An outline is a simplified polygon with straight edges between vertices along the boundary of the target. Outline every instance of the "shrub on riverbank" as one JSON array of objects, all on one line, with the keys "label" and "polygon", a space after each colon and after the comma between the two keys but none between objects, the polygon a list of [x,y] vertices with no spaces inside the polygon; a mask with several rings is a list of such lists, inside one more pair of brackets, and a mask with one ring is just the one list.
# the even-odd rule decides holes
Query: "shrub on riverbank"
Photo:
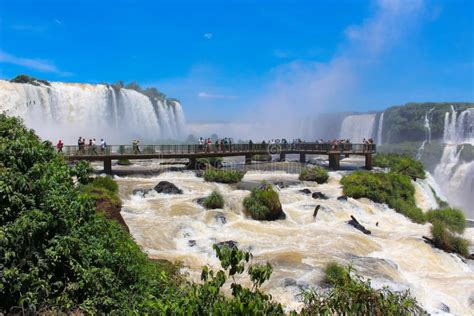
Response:
[{"label": "shrub on riverbank", "polygon": [[223,208],[224,206],[224,199],[222,195],[219,192],[213,191],[211,194],[202,201],[202,205],[206,208],[208,209],[212,209]]},{"label": "shrub on riverbank", "polygon": [[205,180],[206,181],[210,182],[229,183],[235,183],[240,182],[245,174],[244,172],[235,170],[227,170],[217,169],[211,168],[213,169],[208,169],[204,172],[203,176]]},{"label": "shrub on riverbank", "polygon": [[386,315],[401,315],[422,314],[426,313],[412,296],[408,290],[403,292],[395,292],[385,287],[381,289],[373,289],[369,280],[365,280],[361,277],[357,275],[352,276],[350,268],[346,268],[334,263],[330,263],[325,270],[325,279],[333,286],[329,291],[312,290],[308,291],[303,294],[304,305],[301,311],[301,315],[375,315],[379,316]]},{"label": "shrub on riverbank", "polygon": [[278,193],[272,189],[274,188],[269,184],[263,184],[261,187],[253,189],[250,195],[245,198],[243,202],[244,207],[246,212],[255,220],[274,220],[278,219],[284,215],[278,195]]},{"label": "shrub on riverbank", "polygon": [[426,217],[429,222],[433,223],[436,221],[442,222],[444,225],[452,231],[461,234],[463,233],[466,227],[466,220],[464,214],[461,210],[457,209],[447,208],[443,208],[445,209],[431,210],[426,213]]},{"label": "shrub on riverbank", "polygon": [[117,162],[118,165],[123,166],[128,166],[132,164],[129,159],[125,159],[121,158],[123,159],[119,159]]},{"label": "shrub on riverbank", "polygon": [[328,171],[323,168],[318,166],[317,167],[311,168],[306,168],[301,171],[299,177],[300,180],[307,181],[314,181],[320,184],[326,183],[329,177]]},{"label": "shrub on riverbank", "polygon": [[453,253],[457,253],[465,257],[469,257],[469,250],[468,248],[469,244],[467,240],[450,232],[444,223],[438,220],[435,220],[431,228],[432,239],[435,246],[447,252]]},{"label": "shrub on riverbank", "polygon": [[410,177],[411,178],[418,178],[423,179],[426,177],[423,164],[419,161],[414,159],[408,155],[388,154],[376,154],[373,159],[373,165],[377,167],[386,168],[390,168],[390,171],[393,172],[401,173]]},{"label": "shrub on riverbank", "polygon": [[343,194],[354,198],[360,198],[364,197],[379,203],[385,203],[390,207],[403,214],[415,222],[422,223],[426,221],[424,213],[416,206],[414,196],[415,190],[409,177],[403,174],[394,172],[384,173],[379,173],[364,171],[357,171],[349,175],[345,176],[340,180],[343,187]]}]

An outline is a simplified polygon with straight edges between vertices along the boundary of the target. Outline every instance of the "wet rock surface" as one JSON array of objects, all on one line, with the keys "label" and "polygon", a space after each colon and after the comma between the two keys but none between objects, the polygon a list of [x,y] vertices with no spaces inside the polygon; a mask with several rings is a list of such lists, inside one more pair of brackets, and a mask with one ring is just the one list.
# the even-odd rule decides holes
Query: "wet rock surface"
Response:
[{"label": "wet rock surface", "polygon": [[366,229],[364,226],[359,223],[355,217],[351,215],[351,221],[350,219],[347,223],[355,228],[368,235],[371,234],[371,231]]},{"label": "wet rock surface", "polygon": [[154,190],[159,193],[172,194],[181,194],[184,192],[172,183],[168,181],[160,181],[154,188]]},{"label": "wet rock surface", "polygon": [[325,200],[329,199],[326,195],[321,192],[315,192],[313,193],[312,194],[312,198],[316,199],[320,199]]}]

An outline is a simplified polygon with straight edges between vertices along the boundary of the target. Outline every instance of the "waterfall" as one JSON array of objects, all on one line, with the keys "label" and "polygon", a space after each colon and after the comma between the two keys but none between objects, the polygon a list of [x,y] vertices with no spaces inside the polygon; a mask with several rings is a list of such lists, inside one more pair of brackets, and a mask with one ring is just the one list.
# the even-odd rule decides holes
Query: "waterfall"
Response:
[{"label": "waterfall", "polygon": [[89,138],[104,139],[110,144],[128,143],[135,139],[139,139],[143,142],[152,142],[167,138],[177,138],[183,136],[185,125],[184,113],[180,104],[174,100],[166,104],[161,100],[157,110],[148,96],[134,90],[121,88],[116,88],[101,84],[96,85],[72,83],[52,82],[48,85],[42,84],[38,85],[14,83],[0,80],[0,112],[23,118],[27,126],[34,129],[42,138],[51,140],[54,144],[60,138],[66,143],[74,144],[79,136]]},{"label": "waterfall", "polygon": [[443,140],[445,145],[441,159],[435,170],[434,176],[450,204],[463,210],[467,218],[474,219],[474,206],[472,203],[472,197],[474,194],[474,161],[467,162],[460,159],[464,147],[474,145],[474,136],[473,132],[474,120],[474,108],[467,109],[459,113],[451,106],[451,111],[445,113]]},{"label": "waterfall", "polygon": [[426,143],[431,143],[431,113],[434,109],[435,108],[431,108],[430,110],[426,112],[424,119],[424,124],[425,132],[426,136],[424,141],[422,143],[417,152],[416,159],[419,160],[421,159],[424,152],[424,150]]},{"label": "waterfall", "polygon": [[355,143],[360,143],[364,138],[368,139],[373,137],[376,114],[362,114],[360,115],[350,115],[344,118],[341,128],[339,137],[342,139],[348,139]]},{"label": "waterfall", "polygon": [[378,145],[382,145],[382,136],[383,128],[384,112],[382,112],[380,116],[378,124],[377,137],[376,142],[377,140]]}]

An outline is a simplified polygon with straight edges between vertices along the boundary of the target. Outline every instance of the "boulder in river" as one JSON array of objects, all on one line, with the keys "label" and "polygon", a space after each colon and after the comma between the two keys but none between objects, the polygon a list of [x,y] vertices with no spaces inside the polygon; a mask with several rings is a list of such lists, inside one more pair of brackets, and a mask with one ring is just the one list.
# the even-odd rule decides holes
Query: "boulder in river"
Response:
[{"label": "boulder in river", "polygon": [[216,243],[216,246],[219,248],[226,247],[231,248],[238,247],[238,242],[231,240],[227,240],[229,241],[224,241]]},{"label": "boulder in river", "polygon": [[355,217],[351,215],[351,219],[352,220],[348,221],[348,224],[359,230],[365,234],[369,235],[370,233],[371,235],[371,231],[366,229],[364,226],[359,223]]},{"label": "boulder in river", "polygon": [[286,278],[284,279],[283,279],[282,283],[283,287],[285,287],[296,286],[297,284],[296,280],[291,278]]},{"label": "boulder in river", "polygon": [[304,194],[309,194],[307,195],[311,194],[311,190],[307,188],[304,189],[302,189],[298,191]]},{"label": "boulder in river", "polygon": [[220,213],[216,215],[215,216],[216,223],[217,222],[221,224],[226,224],[227,222],[227,220],[224,214]]},{"label": "boulder in river", "polygon": [[184,192],[172,183],[168,181],[160,181],[154,188],[154,190],[159,193],[172,194],[181,194]]},{"label": "boulder in river", "polygon": [[340,196],[336,199],[339,201],[343,201],[346,202],[348,199],[348,197],[344,195]]},{"label": "boulder in river", "polygon": [[194,247],[196,244],[196,240],[188,240],[188,244],[190,247]]},{"label": "boulder in river", "polygon": [[312,198],[317,199],[321,199],[325,200],[329,199],[326,195],[321,192],[315,192],[313,193],[312,194]]},{"label": "boulder in river", "polygon": [[132,193],[133,195],[137,195],[138,196],[143,197],[148,194],[148,193],[152,191],[152,189],[151,189],[137,188],[139,189],[134,189]]}]

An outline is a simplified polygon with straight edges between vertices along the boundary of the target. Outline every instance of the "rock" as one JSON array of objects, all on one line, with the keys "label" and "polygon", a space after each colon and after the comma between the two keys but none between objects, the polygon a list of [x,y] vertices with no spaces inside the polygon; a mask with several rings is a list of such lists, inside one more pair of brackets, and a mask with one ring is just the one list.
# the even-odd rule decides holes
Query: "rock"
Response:
[{"label": "rock", "polygon": [[114,199],[103,197],[96,200],[96,211],[99,213],[103,213],[107,219],[113,220],[119,223],[123,227],[125,231],[130,232],[129,228],[126,223],[121,214],[122,205],[120,200],[116,202]]},{"label": "rock", "polygon": [[190,247],[194,247],[196,244],[196,240],[188,240],[188,244]]},{"label": "rock", "polygon": [[282,209],[277,219],[278,220],[285,220],[286,218],[286,212],[285,214],[283,210]]},{"label": "rock", "polygon": [[444,312],[449,313],[450,313],[450,309],[449,306],[448,306],[445,304],[441,302],[439,308],[440,309]]},{"label": "rock", "polygon": [[313,214],[313,218],[316,219],[318,213],[321,207],[320,205],[317,205],[314,210]]},{"label": "rock", "polygon": [[371,231],[367,230],[364,226],[359,223],[354,216],[351,215],[351,220],[347,222],[350,225],[359,230],[365,234],[369,235],[370,233],[371,235]]},{"label": "rock", "polygon": [[231,240],[227,240],[229,241],[225,241],[216,243],[216,246],[219,248],[226,247],[231,248],[238,247],[238,242]]},{"label": "rock", "polygon": [[167,181],[161,181],[155,186],[154,190],[159,193],[172,194],[181,194],[184,192],[172,183]]},{"label": "rock", "polygon": [[227,222],[225,215],[221,214],[217,214],[215,217],[216,222],[223,224],[226,224]]},{"label": "rock", "polygon": [[152,191],[152,189],[151,189],[137,188],[139,189],[134,189],[132,192],[133,195],[137,195],[138,196],[143,197],[148,194],[148,193]]},{"label": "rock", "polygon": [[203,203],[206,198],[204,197],[200,197],[202,198],[198,198],[194,200],[193,201],[202,206],[203,206]]},{"label": "rock", "polygon": [[329,199],[326,195],[321,192],[315,192],[312,194],[312,198],[317,199],[321,199],[325,200]]},{"label": "rock", "polygon": [[338,201],[342,201],[346,202],[348,199],[348,197],[344,195],[343,196],[339,196],[337,199]]},{"label": "rock", "polygon": [[299,192],[300,192],[304,194],[311,194],[311,190],[307,188],[299,190]]},{"label": "rock", "polygon": [[285,287],[296,286],[297,284],[296,280],[295,280],[291,278],[287,278],[283,279],[282,283],[283,287]]}]

